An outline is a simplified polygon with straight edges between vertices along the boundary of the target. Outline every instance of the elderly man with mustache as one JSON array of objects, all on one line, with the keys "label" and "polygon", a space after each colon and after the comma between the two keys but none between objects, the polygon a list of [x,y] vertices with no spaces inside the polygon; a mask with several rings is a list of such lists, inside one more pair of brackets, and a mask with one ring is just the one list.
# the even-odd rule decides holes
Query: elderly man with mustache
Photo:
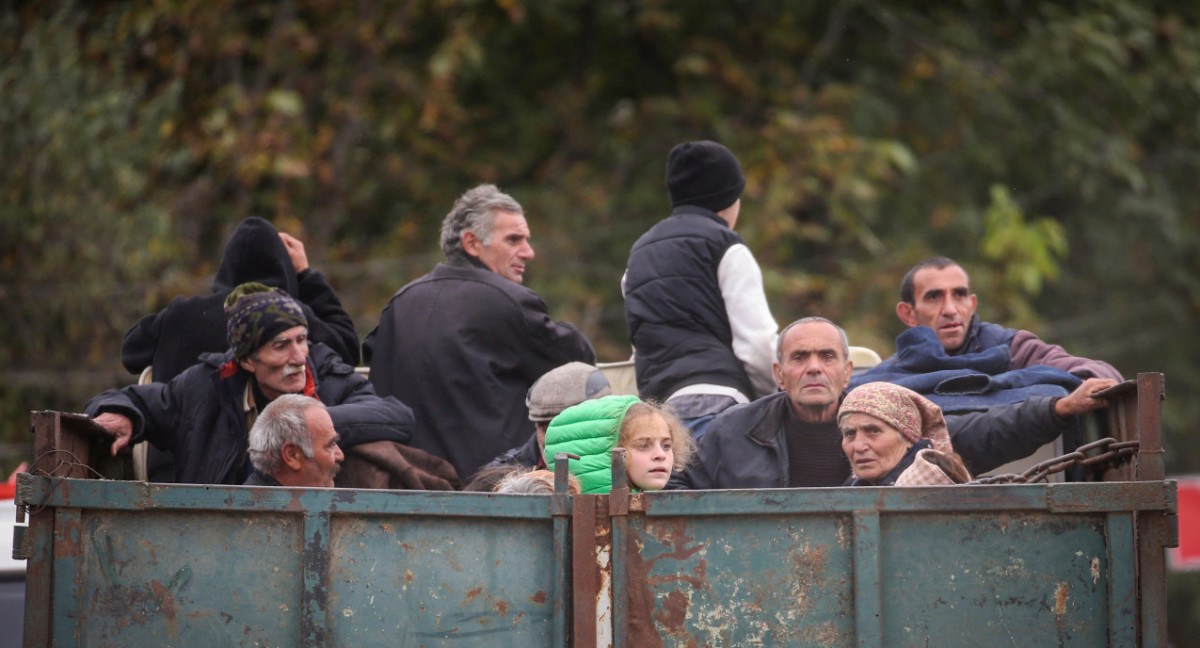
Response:
[{"label": "elderly man with mustache", "polygon": [[325,344],[309,344],[307,322],[301,306],[283,291],[254,283],[237,286],[225,303],[229,351],[201,356],[201,361],[166,383],[136,385],[102,393],[87,404],[85,412],[116,437],[111,447],[114,455],[133,442],[145,439],[176,456],[175,483],[243,484],[254,470],[247,449],[248,432],[265,407],[284,394],[302,394],[322,401],[344,448],[381,441],[408,444],[413,431],[412,410],[393,397],[379,398],[367,380],[358,375]]}]

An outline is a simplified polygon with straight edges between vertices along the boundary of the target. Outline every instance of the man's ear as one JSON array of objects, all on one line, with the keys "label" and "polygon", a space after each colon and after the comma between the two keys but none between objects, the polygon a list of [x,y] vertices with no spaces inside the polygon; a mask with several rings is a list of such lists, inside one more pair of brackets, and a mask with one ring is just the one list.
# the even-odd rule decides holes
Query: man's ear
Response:
[{"label": "man's ear", "polygon": [[853,366],[854,366],[852,361],[847,360],[845,367],[844,374],[843,384],[840,390],[844,393],[850,382],[853,377]]},{"label": "man's ear", "polygon": [[285,466],[292,471],[299,471],[303,466],[303,461],[306,457],[300,447],[294,443],[288,442],[283,445],[280,452],[282,461]]},{"label": "man's ear", "polygon": [[902,301],[896,304],[896,312],[899,319],[905,324],[910,327],[914,327],[918,325],[915,315],[915,307],[907,302]]},{"label": "man's ear", "polygon": [[782,370],[781,366],[779,362],[775,362],[773,365],[773,371],[776,382],[780,390],[785,390],[783,385],[782,374]]},{"label": "man's ear", "polygon": [[254,373],[254,368],[253,360],[251,356],[247,356],[237,360],[238,365],[244,370],[250,373]]},{"label": "man's ear", "polygon": [[475,257],[479,257],[482,251],[483,243],[473,230],[468,230],[462,233],[462,246],[464,251],[471,256]]}]

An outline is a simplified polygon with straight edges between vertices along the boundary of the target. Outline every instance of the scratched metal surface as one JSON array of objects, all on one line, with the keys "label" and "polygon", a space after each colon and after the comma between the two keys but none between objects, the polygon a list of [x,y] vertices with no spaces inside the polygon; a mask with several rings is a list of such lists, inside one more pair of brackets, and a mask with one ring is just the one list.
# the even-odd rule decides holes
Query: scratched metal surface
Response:
[{"label": "scratched metal surface", "polygon": [[747,646],[982,646],[1043,645],[1088,647],[1137,645],[1134,511],[1174,511],[1173,483],[1133,483],[903,489],[898,488],[810,489],[645,494],[641,508],[629,514],[630,645],[652,647]]},{"label": "scratched metal surface", "polygon": [[1117,551],[1116,562],[1130,570],[1133,558],[1130,545],[1120,546],[1118,537],[1111,546],[1106,537],[1107,515],[1067,515],[1015,512],[985,516],[928,514],[883,517],[880,562],[884,566],[879,593],[884,602],[883,643],[888,646],[965,645],[978,646],[1077,646],[1134,645],[1133,635],[1121,635],[1123,639],[1109,644],[1110,588],[1125,583],[1117,599],[1129,598],[1129,606],[1114,610],[1117,622],[1133,627],[1133,574],[1114,574],[1110,551]]},{"label": "scratched metal surface", "polygon": [[332,530],[330,603],[332,636],[337,637],[340,645],[368,647],[421,646],[550,646],[554,584],[552,564],[553,540],[548,522],[491,518],[402,518],[365,515],[342,518]]},{"label": "scratched metal surface", "polygon": [[212,513],[159,511],[152,516],[130,511],[86,510],[81,517],[82,536],[74,579],[78,599],[56,619],[56,644],[74,646],[73,635],[81,646],[223,646],[246,645],[281,646],[295,643],[302,587],[298,558],[301,548],[301,520],[295,516],[265,514],[225,516]]},{"label": "scratched metal surface", "polygon": [[22,504],[54,511],[52,596],[34,622],[48,622],[54,646],[273,646],[551,646],[555,580],[550,497],[454,493],[278,489],[150,484],[95,480],[60,480],[22,475],[18,498]]},{"label": "scratched metal surface", "polygon": [[[727,515],[698,518],[643,518],[631,517],[632,547],[629,553],[631,646],[850,646],[854,644],[852,534],[847,516],[756,516],[752,518]],[[654,632],[645,633],[638,612],[652,595]]]}]

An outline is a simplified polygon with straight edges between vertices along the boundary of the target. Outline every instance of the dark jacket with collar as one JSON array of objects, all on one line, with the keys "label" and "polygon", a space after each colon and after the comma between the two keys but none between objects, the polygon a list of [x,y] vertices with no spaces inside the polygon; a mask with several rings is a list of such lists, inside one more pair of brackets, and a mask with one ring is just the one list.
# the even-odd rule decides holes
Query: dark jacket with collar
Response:
[{"label": "dark jacket with collar", "polygon": [[[787,488],[789,474],[785,427],[793,418],[786,392],[781,392],[746,404],[738,405],[718,415],[699,442],[695,459],[688,468],[672,477],[667,489]],[[959,454],[972,475],[989,471],[1011,461],[1025,457],[1063,433],[1074,429],[1075,421],[1058,418],[1053,411],[1055,397],[1033,397],[1021,402],[995,406],[989,410],[945,415],[953,450]]]},{"label": "dark jacket with collar", "polygon": [[543,300],[534,291],[480,266],[465,255],[456,255],[398,291],[381,312],[379,324],[364,341],[364,353],[371,364],[370,379],[380,395],[393,395],[413,407],[417,431],[410,445],[451,461],[459,476],[469,476],[502,452],[526,441],[534,429],[524,402],[529,387],[545,372],[572,361],[594,364],[595,354],[588,340],[571,324],[553,321]]},{"label": "dark jacket with collar", "polygon": [[[245,391],[251,375],[231,364],[232,352],[210,354],[168,383],[154,383],[107,391],[89,401],[85,410],[89,417],[111,411],[128,416],[133,424],[135,442],[144,439],[161,448],[173,452],[176,458],[175,481],[181,483],[212,484],[242,484],[249,475],[246,458],[248,432],[243,406]],[[308,367],[312,390],[325,405],[345,448],[384,439],[407,444],[413,431],[412,410],[394,398],[378,398],[369,383],[322,343],[310,348]]]},{"label": "dark jacket with collar", "polygon": [[152,367],[154,380],[165,383],[198,362],[201,354],[222,352],[228,348],[224,302],[235,286],[251,281],[282,289],[300,302],[308,323],[310,341],[328,344],[347,364],[356,365],[360,360],[359,343],[353,320],[344,309],[323,274],[310,268],[297,274],[276,229],[264,219],[251,216],[238,225],[228,242],[218,271],[212,285],[212,294],[192,297],[176,296],[162,311],[148,315],[127,331],[122,347],[122,363],[132,374],[138,374],[148,366]]},{"label": "dark jacket with collar", "polygon": [[717,277],[718,267],[728,248],[745,241],[724,220],[709,210],[692,205],[682,205],[640,237],[631,250],[625,277],[625,311],[627,328],[635,350],[635,362],[639,393],[644,398],[665,399],[680,388],[694,384],[713,384],[732,387],[752,398],[755,393],[742,363],[733,352],[733,335]]},{"label": "dark jacket with collar", "polygon": [[522,446],[510,449],[496,457],[485,466],[489,468],[507,466],[530,468],[547,468],[535,432]]}]

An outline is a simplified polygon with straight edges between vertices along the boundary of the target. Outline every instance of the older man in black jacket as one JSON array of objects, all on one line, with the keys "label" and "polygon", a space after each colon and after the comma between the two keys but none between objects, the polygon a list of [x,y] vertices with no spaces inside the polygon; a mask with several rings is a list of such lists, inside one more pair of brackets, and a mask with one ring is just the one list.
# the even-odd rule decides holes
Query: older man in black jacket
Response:
[{"label": "older man in black jacket", "polygon": [[378,441],[408,443],[413,429],[412,410],[394,398],[379,398],[369,384],[324,344],[309,345],[306,318],[299,304],[281,291],[259,284],[240,285],[230,296],[226,308],[229,351],[222,354],[210,354],[169,382],[137,385],[103,393],[87,403],[86,412],[116,436],[112,448],[114,455],[132,441],[144,439],[173,452],[176,458],[175,481],[183,483],[242,484],[253,470],[247,454],[247,433],[258,413],[277,397],[287,393],[301,393],[323,401],[345,448]]},{"label": "older man in black jacket", "polygon": [[595,363],[595,354],[588,340],[571,324],[551,320],[544,300],[522,284],[527,263],[534,257],[529,230],[521,205],[492,185],[482,185],[463,193],[442,223],[441,244],[446,259],[426,275],[399,289],[382,311],[378,326],[364,341],[364,354],[371,366],[370,379],[380,395],[395,395],[413,408],[417,428],[412,445],[449,460],[461,476],[469,476],[501,452],[525,442],[534,430],[524,398],[532,383],[549,370],[572,361]]},{"label": "older man in black jacket", "polygon": [[[841,398],[853,372],[845,331],[826,318],[808,317],[788,325],[780,334],[774,371],[782,392],[725,411],[713,421],[707,433],[699,440],[696,460],[684,471],[674,476],[667,487],[678,489],[725,489],[841,486],[852,472],[841,446],[841,437],[835,418]],[[1071,429],[1073,416],[1107,406],[1105,401],[1090,395],[1116,383],[1110,379],[1089,378],[1067,397],[1033,397],[1020,402],[945,417],[952,444],[972,474],[985,472],[1033,453],[1039,447]]]}]

